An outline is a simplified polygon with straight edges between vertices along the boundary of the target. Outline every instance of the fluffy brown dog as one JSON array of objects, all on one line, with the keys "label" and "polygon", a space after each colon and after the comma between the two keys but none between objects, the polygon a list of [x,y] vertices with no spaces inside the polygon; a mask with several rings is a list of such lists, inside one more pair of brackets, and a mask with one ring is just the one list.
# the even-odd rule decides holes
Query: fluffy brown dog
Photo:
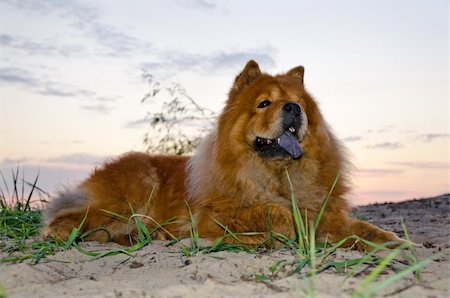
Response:
[{"label": "fluffy brown dog", "polygon": [[[345,199],[348,186],[346,171],[347,164],[340,145],[328,128],[315,102],[305,89],[303,82],[304,68],[299,66],[282,75],[272,76],[261,72],[256,62],[249,61],[242,72],[237,76],[230,92],[228,100],[215,129],[206,137],[192,157],[149,155],[141,153],[129,153],[97,170],[75,190],[62,193],[51,203],[46,211],[42,236],[66,239],[73,228],[78,226],[87,213],[83,231],[99,230],[89,235],[89,240],[108,241],[129,244],[135,232],[124,218],[128,218],[134,213],[148,215],[141,220],[150,228],[155,228],[171,219],[169,223],[155,233],[156,238],[189,237],[190,219],[189,206],[193,213],[200,237],[216,239],[225,235],[224,227],[235,233],[248,232],[260,232],[239,236],[242,242],[253,245],[264,243],[270,234],[268,220],[270,214],[272,231],[292,238],[295,234],[291,201],[292,192],[302,213],[306,213],[309,221],[314,222],[336,178],[340,173],[317,231],[317,239],[335,242],[352,235],[356,235],[374,242],[402,241],[392,233],[348,216],[349,206]],[[225,242],[235,242],[234,237],[225,237]],[[289,185],[286,168],[292,181],[292,191]],[[359,241],[356,246],[360,249],[367,248]],[[346,246],[353,244],[355,240],[347,240]]]}]

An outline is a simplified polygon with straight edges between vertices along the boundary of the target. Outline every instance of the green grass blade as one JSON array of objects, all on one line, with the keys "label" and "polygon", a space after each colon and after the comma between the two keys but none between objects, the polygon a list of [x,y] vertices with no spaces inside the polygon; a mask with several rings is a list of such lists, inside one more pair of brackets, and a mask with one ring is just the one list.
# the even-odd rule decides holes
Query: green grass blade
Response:
[{"label": "green grass blade", "polygon": [[[407,249],[410,251],[410,255],[408,257],[409,260],[413,262],[413,264],[417,264],[419,262],[419,258],[417,253],[413,246],[412,245]],[[403,218],[401,218],[401,223],[405,236],[406,240],[412,243],[407,229]],[[415,274],[420,284],[424,283],[423,282],[423,277],[420,268],[416,271],[415,270]]]},{"label": "green grass blade", "polygon": [[255,273],[255,277],[256,281],[269,281],[270,279],[270,278],[264,275],[256,274]]},{"label": "green grass blade", "polygon": [[[341,247],[348,239],[354,238],[353,236],[349,236],[335,243],[329,247],[324,247],[325,252],[322,257],[320,263],[323,263],[331,254],[335,252],[337,248]],[[328,234],[326,238],[325,245],[327,242],[328,236]]]},{"label": "green grass blade", "polygon": [[310,280],[309,278],[310,283],[309,296],[314,297],[316,297],[316,286],[315,284],[317,271],[316,264],[316,256],[315,235],[315,230],[313,226],[310,226],[310,230],[309,235],[310,239],[309,244],[309,249],[310,265],[311,269],[310,274]]},{"label": "green grass blade", "polygon": [[[350,270],[344,279],[341,284],[342,286],[351,276],[355,276],[354,275],[361,266],[362,264],[371,263],[376,262],[374,261],[379,261],[380,258],[376,256],[376,252],[377,253],[381,251],[389,251],[391,250],[387,247],[393,243],[391,242],[387,242],[381,245],[375,244],[369,241],[367,241],[367,244],[371,245],[371,244],[375,245],[375,248],[371,251],[367,253],[361,258],[359,262],[352,264],[352,270]],[[354,235],[349,238],[354,238],[360,241],[364,242],[365,240],[359,237]]]},{"label": "green grass blade", "polygon": [[127,222],[132,219],[134,220],[136,227],[137,233],[137,241],[140,242],[146,242],[150,243],[152,238],[151,235],[146,226],[140,219],[140,217],[147,217],[144,215],[135,213],[135,212],[131,204],[131,203],[128,202],[129,207],[131,211],[132,216],[128,220],[127,218]]},{"label": "green grass blade", "polygon": [[276,273],[280,268],[280,267],[286,263],[286,260],[279,260],[273,264],[269,269],[272,274]]},{"label": "green grass blade", "polygon": [[192,246],[191,249],[191,253],[195,254],[196,253],[200,250],[200,247],[199,234],[195,218],[187,201],[185,201],[185,203],[188,209],[190,220],[191,225],[190,226],[190,234]]},{"label": "green grass blade", "polygon": [[153,187],[150,194],[148,199],[144,207],[144,211],[146,211],[143,213],[146,213],[146,215],[151,201],[153,197],[155,189],[155,186],[153,186]]},{"label": "green grass blade", "polygon": [[240,243],[243,244],[243,243],[236,234],[229,230],[228,227],[227,227],[215,219],[213,217],[213,221],[215,221],[218,225],[224,229],[226,233],[227,233],[236,240]]},{"label": "green grass blade", "polygon": [[[41,188],[36,184],[34,187],[38,192],[43,194],[47,196],[51,196],[50,194]],[[26,181],[22,181],[26,184],[31,187],[33,187],[33,184],[25,180]]]},{"label": "green grass blade", "polygon": [[[40,173],[38,170],[38,172],[35,179],[33,184],[31,185],[31,189],[29,193],[28,197],[25,204],[24,211],[31,210],[30,204],[34,190],[36,189],[36,185],[39,178]],[[25,180],[23,180],[22,183],[23,186],[25,184]]]},{"label": "green grass blade", "polygon": [[2,284],[0,282],[0,298],[5,298],[7,297],[6,292]]},{"label": "green grass blade", "polygon": [[126,217],[114,212],[103,209],[97,209],[99,210],[113,216],[118,218],[119,219],[120,219],[125,222],[128,222],[129,220],[130,219]]},{"label": "green grass blade", "polygon": [[295,224],[296,232],[297,230],[298,243],[300,254],[303,257],[307,255],[307,251],[305,242],[306,232],[305,227],[300,211],[298,207],[296,198],[295,197],[293,188],[290,176],[287,167],[285,167],[286,176],[289,184],[291,196],[291,203],[293,211],[293,215]]},{"label": "green grass blade", "polygon": [[145,242],[148,240],[152,241],[151,240],[151,235],[146,226],[142,222],[139,218],[139,215],[133,215],[135,221],[136,227],[138,234],[138,242]]},{"label": "green grass blade", "polygon": [[[11,197],[8,185],[8,183],[7,183],[5,178],[2,172],[0,170],[0,175],[2,179],[4,186],[6,190],[7,196],[10,198]],[[6,198],[3,193],[3,190],[2,193],[3,198]]]},{"label": "green grass blade", "polygon": [[75,240],[77,237],[79,233],[79,229],[77,228],[73,228],[67,240],[65,241],[64,242],[64,249],[66,250],[70,248],[75,242]]},{"label": "green grass blade", "polygon": [[341,261],[337,261],[327,264],[327,266],[335,268],[336,270],[340,270],[357,265],[362,264],[360,263],[374,262],[378,260],[378,258],[376,257],[372,257],[364,256],[364,257],[352,259]]},{"label": "green grass blade", "polygon": [[330,189],[328,195],[321,208],[317,217],[315,224],[315,231],[317,231],[318,226],[320,222],[324,212],[328,204],[328,202],[334,189],[338,182],[341,174],[340,171],[339,171],[336,176],[331,188]]},{"label": "green grass blade", "polygon": [[[16,171],[15,173],[13,169],[12,171],[13,187],[13,193],[12,198],[11,198],[13,202],[12,203],[17,206],[20,211],[21,209],[21,203],[19,200],[18,187],[17,189],[19,171],[19,167],[17,165]],[[15,202],[14,200],[15,197]]]},{"label": "green grass blade", "polygon": [[293,272],[293,274],[300,273],[303,269],[309,262],[310,261],[306,258],[302,258],[304,259],[300,259],[297,263],[297,265]]},{"label": "green grass blade", "polygon": [[89,206],[88,206],[84,217],[83,219],[77,228],[73,228],[70,234],[68,239],[65,241],[64,242],[64,249],[68,249],[74,244],[76,239],[84,224],[87,218],[89,211]]},{"label": "green grass blade", "polygon": [[83,248],[76,243],[73,246],[80,252],[85,255],[93,257],[90,261],[98,259],[103,257],[116,255],[121,254],[131,255],[131,253],[126,249],[113,249],[100,252],[94,251],[90,251]]},{"label": "green grass blade", "polygon": [[105,228],[96,228],[82,233],[78,235],[78,238],[83,239],[84,239],[90,235],[96,232],[101,231],[107,234],[108,238],[107,237],[107,242],[111,241],[112,237],[110,231]]},{"label": "green grass blade", "polygon": [[376,293],[410,274],[411,274],[424,267],[434,260],[438,259],[446,253],[442,252],[415,264],[396,274],[386,278],[379,282],[366,289],[366,291],[360,296],[366,297],[370,297],[375,295]]},{"label": "green grass blade", "polygon": [[360,285],[356,288],[355,293],[359,294],[363,293],[364,289],[374,280],[378,277],[383,270],[391,263],[391,261],[401,253],[401,251],[407,244],[405,243],[404,245],[392,251],[385,257],[381,259],[381,261],[368,276],[364,279]]},{"label": "green grass blade", "polygon": [[[25,187],[24,183],[21,183],[21,194],[20,198],[23,208],[24,206],[23,210],[25,211],[26,210],[24,204],[25,188]],[[24,181],[25,170],[22,170],[22,181]]]},{"label": "green grass blade", "polygon": [[271,217],[271,210],[270,205],[267,205],[267,226],[268,224],[269,237],[270,247],[273,248],[275,244],[274,241],[275,241],[273,231]]}]

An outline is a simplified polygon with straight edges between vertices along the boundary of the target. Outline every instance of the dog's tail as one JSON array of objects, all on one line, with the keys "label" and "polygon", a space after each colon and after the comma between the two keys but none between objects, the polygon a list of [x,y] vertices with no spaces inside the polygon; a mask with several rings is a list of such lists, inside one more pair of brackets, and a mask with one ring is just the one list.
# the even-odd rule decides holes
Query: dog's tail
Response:
[{"label": "dog's tail", "polygon": [[81,222],[88,209],[88,199],[89,197],[88,192],[79,187],[72,190],[67,189],[59,192],[55,199],[51,201],[43,213],[43,223],[40,234],[42,239],[46,239],[50,237],[58,237],[62,239],[65,239],[66,234],[71,232],[72,228],[77,227]]}]

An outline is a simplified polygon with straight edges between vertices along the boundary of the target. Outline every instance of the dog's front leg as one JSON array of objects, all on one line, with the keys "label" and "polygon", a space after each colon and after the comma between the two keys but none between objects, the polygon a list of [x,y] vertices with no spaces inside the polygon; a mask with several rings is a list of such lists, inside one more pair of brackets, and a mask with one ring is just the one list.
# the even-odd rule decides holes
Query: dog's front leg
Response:
[{"label": "dog's front leg", "polygon": [[262,245],[268,247],[280,247],[282,238],[292,238],[294,235],[294,229],[291,210],[277,203],[265,203],[251,206],[228,210],[226,213],[222,211],[219,213],[212,212],[211,214],[220,214],[220,216],[213,216],[208,219],[204,218],[199,221],[199,233],[201,237],[205,237],[213,239],[223,238],[223,241],[227,243],[241,243],[246,245],[257,246]]},{"label": "dog's front leg", "polygon": [[392,232],[386,231],[369,223],[348,216],[343,210],[335,213],[325,212],[323,217],[321,220],[317,233],[320,240],[327,240],[335,243],[343,239],[348,238],[344,243],[342,247],[349,247],[354,245],[357,250],[364,251],[373,249],[370,243],[362,241],[362,239],[378,244],[390,243],[387,247],[394,248],[405,242],[405,241]]}]

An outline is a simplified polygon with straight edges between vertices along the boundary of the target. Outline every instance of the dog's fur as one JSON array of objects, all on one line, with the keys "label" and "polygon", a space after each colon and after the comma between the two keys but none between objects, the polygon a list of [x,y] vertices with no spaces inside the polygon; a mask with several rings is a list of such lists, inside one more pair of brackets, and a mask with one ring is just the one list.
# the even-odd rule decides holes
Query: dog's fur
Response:
[{"label": "dog's fur", "polygon": [[[340,173],[317,231],[317,239],[335,242],[353,234],[377,243],[401,240],[392,233],[348,216],[349,205],[344,197],[349,189],[346,160],[339,143],[328,128],[316,103],[304,88],[303,81],[304,68],[299,66],[282,75],[272,76],[261,72],[256,62],[249,61],[242,72],[237,76],[230,92],[228,100],[215,128],[204,140],[192,157],[149,155],[142,153],[129,153],[97,170],[75,190],[63,192],[47,207],[42,236],[66,239],[73,228],[78,226],[87,213],[82,231],[100,229],[90,235],[88,239],[130,244],[130,235],[135,234],[130,224],[110,212],[129,218],[134,213],[148,215],[140,219],[150,228],[156,228],[167,220],[173,220],[155,233],[155,237],[162,239],[173,237],[188,237],[191,223],[189,207],[193,213],[200,237],[216,239],[225,235],[224,229],[218,222],[233,232],[260,232],[255,235],[241,235],[240,240],[246,244],[257,245],[266,241],[270,232],[268,220],[270,214],[272,232],[280,233],[292,238],[295,234],[291,202],[291,191],[286,173],[286,168],[292,181],[292,190],[302,214],[307,214],[309,222],[314,222],[336,178]],[[267,149],[256,150],[255,139],[275,140],[287,129],[286,120],[289,127],[296,125],[294,134],[304,153],[301,158],[293,158],[287,151]],[[293,114],[291,107],[299,107],[301,112]],[[237,240],[229,236],[223,240],[231,243]],[[359,241],[355,247],[361,249],[367,248]],[[266,107],[260,104],[265,100],[271,101]],[[344,245],[352,245],[355,240],[348,240]]]}]

